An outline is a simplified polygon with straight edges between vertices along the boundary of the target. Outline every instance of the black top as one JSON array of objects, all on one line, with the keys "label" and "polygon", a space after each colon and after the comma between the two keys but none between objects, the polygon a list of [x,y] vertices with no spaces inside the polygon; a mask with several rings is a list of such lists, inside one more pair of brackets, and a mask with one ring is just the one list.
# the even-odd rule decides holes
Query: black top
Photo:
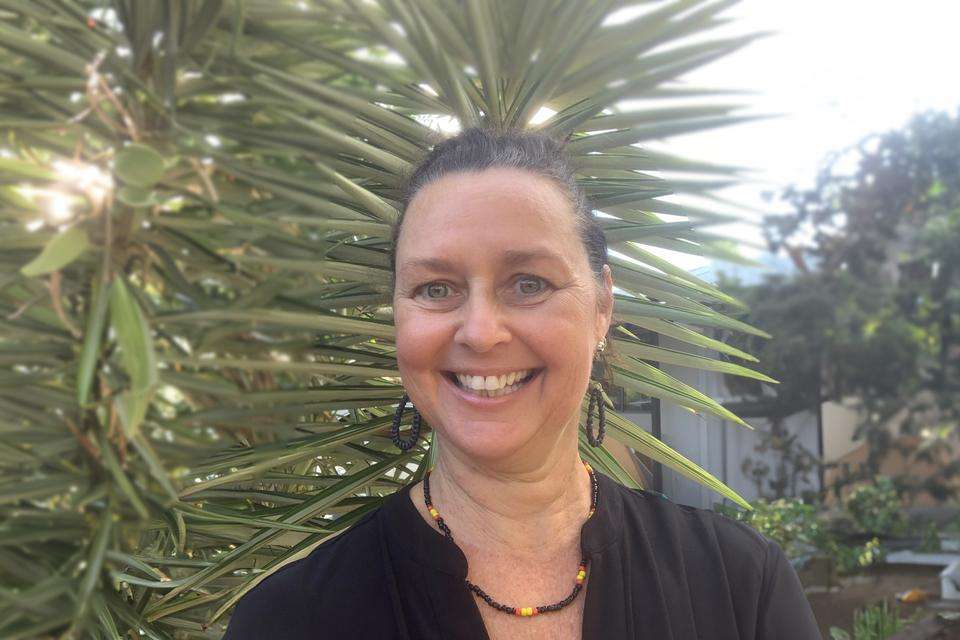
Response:
[{"label": "black top", "polygon": [[[777,544],[741,523],[710,511],[679,505],[656,493],[629,489],[598,471],[599,499],[597,511],[581,528],[581,548],[591,561],[584,591],[583,639],[813,640],[822,639],[796,573]],[[315,640],[329,638],[392,640],[484,640],[488,638],[478,607],[485,606],[466,588],[467,562],[461,550],[426,522],[409,499],[410,484],[385,499],[381,507],[362,518],[346,532],[318,546],[308,557],[291,563],[263,581],[238,602],[224,640]]]}]

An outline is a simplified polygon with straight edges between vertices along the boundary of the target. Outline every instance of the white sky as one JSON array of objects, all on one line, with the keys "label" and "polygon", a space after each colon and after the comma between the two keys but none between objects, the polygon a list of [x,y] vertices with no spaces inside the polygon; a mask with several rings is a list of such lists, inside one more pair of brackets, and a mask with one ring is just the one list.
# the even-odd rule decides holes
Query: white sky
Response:
[{"label": "white sky", "polygon": [[[960,77],[955,66],[960,59],[960,0],[744,0],[723,14],[735,20],[722,33],[777,32],[684,77],[689,85],[756,90],[758,95],[733,97],[752,104],[751,113],[784,114],[780,117],[671,139],[654,147],[695,158],[755,167],[757,181],[731,189],[722,194],[749,205],[784,212],[784,205],[764,203],[763,191],[777,191],[790,183],[810,187],[826,155],[851,146],[869,134],[902,127],[913,114],[930,108],[955,113],[960,106]],[[742,225],[708,228],[762,242],[762,235],[753,227]],[[670,254],[682,266],[689,269],[704,265],[707,260]],[[746,255],[757,255],[756,251],[743,250]]]}]

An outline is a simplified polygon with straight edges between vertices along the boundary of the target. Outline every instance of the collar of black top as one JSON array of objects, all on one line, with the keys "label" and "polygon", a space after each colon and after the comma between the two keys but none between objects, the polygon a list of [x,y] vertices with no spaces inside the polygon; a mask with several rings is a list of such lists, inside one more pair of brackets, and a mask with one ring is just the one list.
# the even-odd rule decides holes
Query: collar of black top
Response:
[{"label": "collar of black top", "polygon": [[[406,555],[416,563],[429,565],[438,570],[463,578],[467,577],[467,561],[461,550],[441,533],[424,520],[410,499],[410,484],[386,498],[381,508],[381,514],[392,554]],[[581,547],[585,555],[590,557],[618,541],[622,529],[623,511],[621,487],[617,482],[595,469],[599,488],[598,505],[594,516],[586,521],[581,530]]]}]

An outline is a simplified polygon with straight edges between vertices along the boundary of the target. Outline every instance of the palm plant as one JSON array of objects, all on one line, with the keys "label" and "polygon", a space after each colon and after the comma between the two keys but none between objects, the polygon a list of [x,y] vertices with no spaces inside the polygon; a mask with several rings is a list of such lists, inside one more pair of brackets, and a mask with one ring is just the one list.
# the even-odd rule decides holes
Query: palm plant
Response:
[{"label": "palm plant", "polygon": [[[684,73],[734,50],[750,40],[705,38],[730,2],[679,0],[652,3],[637,19],[611,24],[606,19],[629,2],[573,0],[235,0],[0,0],[0,514],[0,637],[213,638],[220,636],[225,613],[262,577],[354,523],[399,486],[418,479],[431,462],[430,436],[411,452],[397,454],[386,436],[401,387],[394,358],[387,248],[401,179],[437,138],[430,122],[536,127],[572,138],[569,148],[613,246],[619,328],[611,379],[631,397],[650,396],[746,424],[714,401],[650,364],[656,362],[770,379],[735,363],[656,347],[648,337],[659,334],[747,361],[756,359],[693,328],[720,328],[766,335],[730,317],[743,304],[649,251],[650,246],[737,261],[722,239],[700,228],[732,218],[657,199],[671,192],[703,194],[736,178],[735,170],[639,149],[638,142],[742,121],[734,106],[680,102],[715,94],[674,83]],[[611,438],[745,505],[739,495],[610,408],[607,413]],[[607,450],[584,446],[582,456],[602,471],[633,487],[636,483]],[[622,99],[649,99],[650,108],[625,112],[615,107]],[[646,172],[666,169],[679,177],[668,183]],[[687,216],[682,222],[665,222],[660,214]]]}]

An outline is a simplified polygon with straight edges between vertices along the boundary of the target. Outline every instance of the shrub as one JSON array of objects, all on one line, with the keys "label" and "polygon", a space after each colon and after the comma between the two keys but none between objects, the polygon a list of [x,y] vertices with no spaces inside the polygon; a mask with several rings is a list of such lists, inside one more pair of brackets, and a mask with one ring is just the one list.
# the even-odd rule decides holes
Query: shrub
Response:
[{"label": "shrub", "polygon": [[778,543],[789,559],[794,560],[817,552],[832,559],[839,573],[843,575],[857,572],[873,565],[882,559],[884,553],[880,540],[875,537],[862,545],[850,545],[842,543],[829,527],[814,505],[806,504],[798,499],[780,499],[773,501],[756,500],[751,511],[744,511],[728,505],[715,504],[715,510],[722,514],[747,524],[763,535]]},{"label": "shrub", "polygon": [[745,511],[726,505],[715,505],[718,512],[749,525],[765,536],[777,542],[789,558],[796,558],[820,546],[818,542],[823,538],[824,534],[821,521],[818,517],[814,506],[804,503],[798,499],[779,499],[772,501],[758,500],[754,502],[752,511]]},{"label": "shrub", "polygon": [[906,532],[906,521],[903,515],[899,492],[891,479],[885,476],[876,476],[874,483],[861,486],[857,488],[852,492],[847,500],[846,509],[859,529],[867,533],[882,535],[898,535]]},{"label": "shrub", "polygon": [[900,618],[899,609],[896,604],[891,609],[886,601],[882,601],[855,612],[854,617],[853,631],[852,635],[848,632],[837,627],[830,627],[830,635],[832,640],[882,640],[889,637],[906,626],[910,622],[910,618]]}]

